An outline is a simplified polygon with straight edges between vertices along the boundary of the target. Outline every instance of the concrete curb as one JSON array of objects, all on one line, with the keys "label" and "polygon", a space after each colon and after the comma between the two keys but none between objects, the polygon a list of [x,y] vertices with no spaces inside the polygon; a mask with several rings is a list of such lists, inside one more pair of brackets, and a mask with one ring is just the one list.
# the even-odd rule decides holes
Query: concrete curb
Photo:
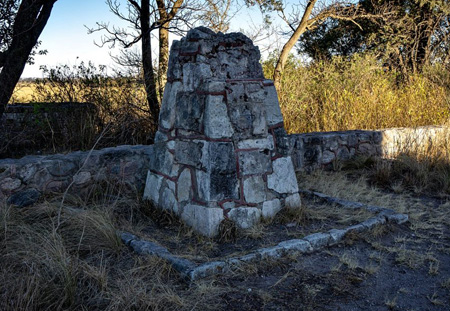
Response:
[{"label": "concrete curb", "polygon": [[134,235],[126,232],[121,232],[120,235],[122,241],[138,254],[156,256],[167,260],[182,276],[191,281],[193,281],[217,274],[221,274],[233,270],[246,263],[255,262],[266,259],[276,259],[294,254],[301,254],[310,253],[318,250],[324,247],[334,245],[342,241],[348,232],[364,232],[376,226],[391,223],[401,224],[408,221],[408,216],[404,214],[397,214],[392,210],[379,207],[366,205],[358,202],[353,202],[330,197],[323,194],[307,191],[302,191],[303,193],[316,196],[329,202],[337,204],[347,208],[364,208],[377,213],[376,215],[358,224],[350,226],[344,229],[332,229],[327,232],[322,232],[314,233],[300,239],[294,239],[280,242],[275,246],[258,249],[242,256],[216,261],[209,262],[202,264],[197,264],[186,259],[172,255],[167,249],[152,242],[145,241]]}]

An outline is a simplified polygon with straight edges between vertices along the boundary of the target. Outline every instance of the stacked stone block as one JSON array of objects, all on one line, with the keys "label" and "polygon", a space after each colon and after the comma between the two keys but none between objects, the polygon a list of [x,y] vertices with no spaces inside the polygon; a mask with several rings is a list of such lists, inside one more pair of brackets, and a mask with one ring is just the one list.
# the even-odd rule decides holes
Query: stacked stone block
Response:
[{"label": "stacked stone block", "polygon": [[213,236],[217,233],[220,222],[227,218],[233,221],[241,228],[251,227],[263,217],[273,217],[283,206],[300,207],[297,182],[291,158],[288,154],[289,147],[275,88],[272,81],[264,79],[260,62],[260,53],[250,39],[239,33],[217,34],[206,28],[201,27],[189,31],[185,38],[174,42],[171,49],[166,87],[161,108],[158,130],[148,173],[144,199],[149,199],[157,206],[171,211],[178,215],[189,225],[204,235]]}]

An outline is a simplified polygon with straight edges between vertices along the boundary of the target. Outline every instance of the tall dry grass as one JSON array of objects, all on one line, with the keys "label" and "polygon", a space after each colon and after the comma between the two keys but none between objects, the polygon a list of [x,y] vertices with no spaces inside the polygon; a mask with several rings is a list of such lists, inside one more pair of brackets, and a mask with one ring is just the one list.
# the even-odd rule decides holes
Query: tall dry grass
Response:
[{"label": "tall dry grass", "polygon": [[[73,150],[90,149],[95,142],[97,148],[128,144],[147,144],[152,136],[153,127],[150,123],[150,112],[148,108],[143,81],[138,77],[116,73],[112,75],[108,74],[105,67],[83,62],[71,67],[66,65],[53,68],[43,68],[44,78],[29,82],[22,82],[17,85],[11,104],[25,102],[33,104],[34,114],[28,116],[19,131],[16,127],[9,128],[6,124],[3,129],[0,123],[0,154],[11,157],[22,156],[19,149],[27,149],[32,153],[40,152],[45,153],[65,152]],[[75,110],[78,103],[91,103],[93,107],[87,116],[72,117],[69,110],[65,110],[59,103],[70,103]],[[60,117],[66,112],[67,118]]]},{"label": "tall dry grass", "polygon": [[141,208],[139,199],[121,197],[117,187],[109,185],[103,189],[102,195],[94,196],[84,199],[68,195],[61,206],[61,197],[48,197],[46,201],[26,208],[17,208],[0,201],[0,310],[190,310],[195,309],[216,310],[218,298],[224,290],[207,281],[201,281],[189,287],[171,267],[166,261],[150,256],[139,256],[131,252],[121,243],[117,232],[142,227],[142,221],[151,222],[152,220],[137,214]]},{"label": "tall dry grass", "polygon": [[450,199],[450,129],[438,136],[432,141],[424,141],[419,145],[412,141],[411,144],[405,143],[397,155],[392,159],[377,158],[370,167],[369,180],[376,185],[384,187],[399,193],[407,191],[419,194],[438,196],[444,198]]},{"label": "tall dry grass", "polygon": [[[426,68],[422,74],[410,75],[405,82],[397,72],[382,67],[372,55],[355,55],[351,60],[340,57],[336,57],[331,60],[314,63],[307,65],[291,57],[287,65],[278,94],[282,111],[285,119],[285,125],[289,133],[297,133],[319,131],[331,131],[357,129],[376,129],[394,127],[411,127],[446,123],[450,116],[450,74],[448,69],[439,64]],[[272,76],[274,65],[274,58],[270,58],[262,64],[267,78]]]}]

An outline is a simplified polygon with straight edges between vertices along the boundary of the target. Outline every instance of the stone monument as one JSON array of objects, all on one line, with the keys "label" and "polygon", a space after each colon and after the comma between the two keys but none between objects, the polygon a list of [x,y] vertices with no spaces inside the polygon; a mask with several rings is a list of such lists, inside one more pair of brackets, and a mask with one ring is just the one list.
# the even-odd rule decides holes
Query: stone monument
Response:
[{"label": "stone monument", "polygon": [[179,41],[174,41],[171,48],[167,78],[159,119],[159,128],[155,138],[143,199],[151,200],[158,208],[170,210],[201,234],[212,237],[218,233],[219,224],[227,217],[241,228],[249,228],[264,218],[272,217],[282,208],[296,208],[301,204],[292,161],[289,155],[289,147],[275,88],[272,81],[264,79],[260,59],[259,49],[253,45],[252,41],[241,33],[217,34],[206,28],[200,27],[190,31]]}]

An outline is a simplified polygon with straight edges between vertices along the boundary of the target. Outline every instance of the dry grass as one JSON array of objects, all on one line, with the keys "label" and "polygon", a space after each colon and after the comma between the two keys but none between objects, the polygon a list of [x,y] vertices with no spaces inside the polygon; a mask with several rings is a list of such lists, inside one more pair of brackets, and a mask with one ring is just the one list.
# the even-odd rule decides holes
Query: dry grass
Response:
[{"label": "dry grass", "polygon": [[[307,65],[294,59],[290,59],[285,69],[281,86],[278,92],[281,107],[285,120],[285,126],[289,133],[298,133],[319,131],[330,131],[356,129],[374,129],[394,127],[409,127],[445,123],[450,116],[450,92],[448,88],[450,77],[448,70],[439,65],[425,69],[423,74],[411,75],[406,82],[399,83],[399,74],[394,71],[387,71],[377,63],[376,58],[370,55],[355,55],[349,62],[346,58],[336,57],[329,61],[318,62]],[[275,61],[270,59],[263,63],[264,72],[266,77],[272,77]]]},{"label": "dry grass", "polygon": [[404,144],[403,148],[394,159],[375,159],[374,163],[370,168],[370,181],[378,186],[384,187],[398,193],[405,191],[412,192],[416,194],[432,194],[443,198],[450,197],[450,130],[431,141],[426,141],[419,145],[412,142]]},{"label": "dry grass", "polygon": [[208,310],[216,309],[217,305],[208,300],[222,294],[222,289],[207,281],[194,284],[189,291],[185,291],[186,285],[165,261],[152,257],[141,257],[131,254],[123,245],[116,234],[117,230],[138,226],[134,211],[136,203],[134,199],[117,198],[112,200],[106,196],[102,200],[86,201],[73,197],[67,197],[59,218],[61,198],[54,198],[32,207],[19,209],[0,203],[0,310],[91,310],[95,309],[110,310],[150,309],[155,310],[190,310],[197,307]]}]

